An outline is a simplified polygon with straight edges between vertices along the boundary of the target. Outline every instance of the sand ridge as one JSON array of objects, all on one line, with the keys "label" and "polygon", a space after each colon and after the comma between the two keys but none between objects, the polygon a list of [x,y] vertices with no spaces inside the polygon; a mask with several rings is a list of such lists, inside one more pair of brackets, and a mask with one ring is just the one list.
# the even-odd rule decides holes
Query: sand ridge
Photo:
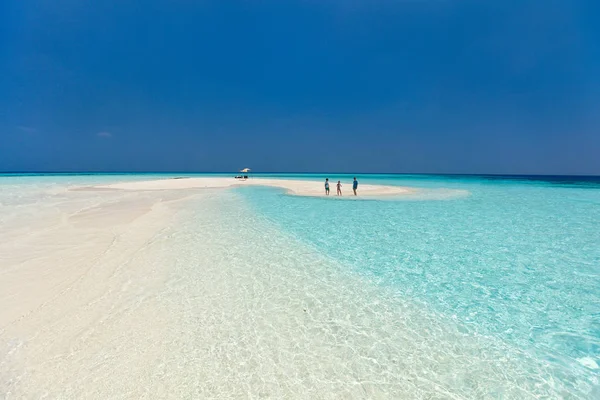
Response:
[{"label": "sand ridge", "polygon": [[[107,185],[102,185],[86,188],[76,188],[72,190],[135,190],[139,191],[150,190],[202,189],[207,188],[225,188],[251,186],[265,186],[281,188],[291,195],[316,197],[325,197],[324,182],[304,180],[274,179],[266,178],[252,178],[244,180],[240,180],[229,177],[201,177],[199,178],[175,178],[129,182],[124,182]],[[359,181],[358,198],[367,197],[400,196],[414,194],[417,189],[397,186],[393,186],[362,184]],[[342,195],[355,197],[352,192],[352,181],[342,181]],[[330,180],[330,197],[336,197],[336,180]]]}]

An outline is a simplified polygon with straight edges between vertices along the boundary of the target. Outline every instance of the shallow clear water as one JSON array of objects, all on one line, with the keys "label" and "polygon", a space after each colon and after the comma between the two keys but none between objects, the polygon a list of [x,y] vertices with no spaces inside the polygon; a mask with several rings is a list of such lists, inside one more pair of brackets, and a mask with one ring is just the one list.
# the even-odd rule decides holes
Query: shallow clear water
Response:
[{"label": "shallow clear water", "polygon": [[[600,358],[600,184],[592,181],[557,181],[419,176],[368,176],[360,182],[394,184],[425,188],[446,188],[468,190],[469,196],[439,201],[414,199],[402,201],[336,201],[289,196],[272,189],[239,189],[255,209],[269,218],[283,230],[347,266],[349,274],[359,274],[376,279],[379,284],[459,322],[469,334],[488,335],[524,351],[548,365],[557,379],[568,381],[573,385],[598,385]],[[344,175],[347,187],[351,178]]]},{"label": "shallow clear water", "polygon": [[[470,177],[371,175],[358,177],[360,182],[419,187],[419,194],[395,201],[328,199],[289,196],[273,188],[241,188],[199,199],[177,224],[169,227],[151,242],[161,250],[146,255],[148,265],[169,265],[166,282],[154,296],[170,317],[168,355],[159,365],[177,365],[160,379],[177,385],[177,391],[199,380],[197,395],[236,396],[247,394],[281,397],[326,397],[364,398],[368,397],[451,398],[598,398],[600,391],[600,182],[592,180],[547,180]],[[65,185],[87,185],[125,180],[153,179],[172,175],[0,177],[0,227],[7,229],[35,217],[36,203],[44,204],[47,213],[63,201],[89,201],[86,196],[61,193]],[[324,175],[274,175],[294,179],[314,179],[320,185]],[[351,176],[328,176],[350,187]],[[227,392],[232,380],[242,384]]]}]

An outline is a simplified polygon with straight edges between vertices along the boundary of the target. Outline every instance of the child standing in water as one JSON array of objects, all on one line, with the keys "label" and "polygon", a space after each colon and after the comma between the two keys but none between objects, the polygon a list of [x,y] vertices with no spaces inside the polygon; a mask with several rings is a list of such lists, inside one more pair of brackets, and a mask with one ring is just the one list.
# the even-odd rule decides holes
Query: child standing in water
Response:
[{"label": "child standing in water", "polygon": [[338,181],[337,186],[337,194],[338,196],[342,196],[342,193],[341,186],[342,188],[341,181]]},{"label": "child standing in water", "polygon": [[328,197],[330,191],[329,182],[328,178],[326,178],[325,185],[325,193]]},{"label": "child standing in water", "polygon": [[356,178],[357,177],[354,177],[353,186],[353,190],[355,197],[357,194],[358,182]]}]

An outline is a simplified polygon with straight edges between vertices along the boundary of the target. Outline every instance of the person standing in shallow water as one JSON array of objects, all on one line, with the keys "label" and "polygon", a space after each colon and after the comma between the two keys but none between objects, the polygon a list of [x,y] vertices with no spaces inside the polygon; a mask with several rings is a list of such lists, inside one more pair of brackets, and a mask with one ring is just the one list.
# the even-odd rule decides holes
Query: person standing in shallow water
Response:
[{"label": "person standing in shallow water", "polygon": [[356,177],[354,177],[353,184],[353,190],[355,197],[357,194],[358,182]]},{"label": "person standing in shallow water", "polygon": [[337,186],[337,194],[338,196],[342,196],[342,193],[341,186],[342,188],[341,181],[338,181]]},{"label": "person standing in shallow water", "polygon": [[325,183],[325,193],[328,197],[330,190],[329,182],[328,178],[326,178]]}]

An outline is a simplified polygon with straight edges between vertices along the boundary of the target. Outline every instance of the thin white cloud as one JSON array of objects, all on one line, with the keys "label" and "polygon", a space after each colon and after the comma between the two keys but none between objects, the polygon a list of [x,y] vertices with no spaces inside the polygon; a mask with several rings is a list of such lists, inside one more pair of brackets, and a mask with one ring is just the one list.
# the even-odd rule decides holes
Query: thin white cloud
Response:
[{"label": "thin white cloud", "polygon": [[37,129],[32,127],[26,126],[17,126],[16,128],[23,132],[30,133],[38,132],[37,131]]},{"label": "thin white cloud", "polygon": [[104,138],[111,138],[113,136],[110,132],[104,131],[97,133],[98,138],[99,137]]}]

